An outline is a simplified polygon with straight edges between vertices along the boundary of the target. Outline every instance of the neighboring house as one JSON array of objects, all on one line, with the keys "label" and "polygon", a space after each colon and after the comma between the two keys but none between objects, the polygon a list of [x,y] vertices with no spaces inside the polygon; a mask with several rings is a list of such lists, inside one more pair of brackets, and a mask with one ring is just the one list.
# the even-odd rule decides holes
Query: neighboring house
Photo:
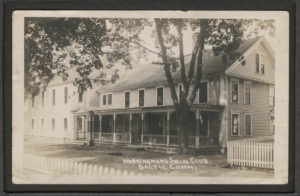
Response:
[{"label": "neighboring house", "polygon": [[[56,75],[48,85],[45,91],[42,90],[37,96],[25,100],[25,109],[26,107],[25,120],[26,124],[25,135],[31,137],[42,137],[48,140],[53,139],[52,141],[61,142],[72,141],[76,136],[74,130],[74,119],[73,110],[79,107],[92,105],[94,100],[98,95],[93,91],[89,89],[85,92],[81,94],[78,93],[78,88],[73,85],[73,81],[79,76],[76,71],[76,67],[73,67],[68,70],[69,78],[64,82],[61,77]],[[93,79],[99,74],[99,70],[95,70],[91,76]],[[93,83],[94,87],[98,85]]]},{"label": "neighboring house", "polygon": [[[68,83],[58,83],[47,88],[47,92],[52,92],[55,87],[61,97],[57,98],[60,102],[56,109],[51,105],[45,108],[35,109],[31,116],[38,116],[38,123],[43,118],[54,116],[58,124],[54,129],[60,134],[56,135],[52,130],[41,131],[37,122],[32,128],[38,133],[45,136],[49,135],[72,139],[76,141],[110,142],[154,146],[178,146],[177,122],[175,112],[162,64],[158,63],[147,63],[139,66],[121,78],[113,85],[101,86],[88,91],[83,105],[71,100],[67,107],[63,107],[63,90]],[[222,55],[214,56],[211,50],[204,50],[203,69],[204,77],[200,84],[200,88],[190,113],[190,123],[185,126],[188,133],[188,146],[193,148],[208,147],[226,147],[226,141],[231,140],[252,137],[270,136],[274,134],[274,105],[275,101],[274,82],[275,60],[274,53],[264,37],[258,37],[243,42],[237,51],[243,56],[234,62],[228,62]],[[179,70],[172,72],[178,94],[181,88]],[[74,86],[70,83],[68,87],[71,97],[78,97]],[[63,119],[68,117],[68,128],[64,134]],[[46,120],[50,125],[44,124],[44,128],[51,129],[51,118]],[[48,99],[47,103],[51,104],[51,95],[47,95]],[[186,63],[191,56],[186,56]]]}]

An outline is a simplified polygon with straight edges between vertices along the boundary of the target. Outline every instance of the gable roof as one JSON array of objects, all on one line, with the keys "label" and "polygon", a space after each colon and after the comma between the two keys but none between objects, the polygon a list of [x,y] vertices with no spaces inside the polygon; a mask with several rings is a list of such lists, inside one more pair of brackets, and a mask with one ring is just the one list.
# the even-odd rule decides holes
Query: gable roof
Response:
[{"label": "gable roof", "polygon": [[[164,70],[162,64],[149,62],[149,63],[142,64],[131,70],[130,70],[114,84],[104,86],[100,85],[100,86],[97,90],[99,93],[111,91],[111,92],[116,91],[126,90],[140,88],[144,88],[151,87],[159,85],[166,85],[167,82]],[[222,61],[222,55],[215,56],[212,50],[206,49],[205,48],[203,56],[203,73],[206,74],[218,73],[222,73],[232,64],[230,63],[224,64]],[[239,48],[235,51],[242,55],[246,51],[258,41],[259,37],[255,38],[249,39],[241,43]],[[178,69],[174,72],[172,72],[172,77],[175,83],[178,83],[180,80],[180,70]],[[185,57],[186,67],[186,71],[188,71],[189,63],[191,59],[191,55],[186,55]]]}]

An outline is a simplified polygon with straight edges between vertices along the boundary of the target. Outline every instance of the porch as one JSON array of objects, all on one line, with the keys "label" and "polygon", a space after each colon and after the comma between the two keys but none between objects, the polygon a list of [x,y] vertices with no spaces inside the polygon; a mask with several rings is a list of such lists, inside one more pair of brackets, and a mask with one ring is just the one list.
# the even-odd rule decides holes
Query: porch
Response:
[{"label": "porch", "polygon": [[[173,147],[177,147],[179,143],[179,138],[177,128],[177,120],[174,108],[167,108],[153,109],[146,108],[103,111],[94,110],[93,112],[79,113],[74,113],[75,123],[76,140],[84,140],[95,143],[104,143],[102,142],[150,146]],[[188,134],[188,138],[187,143],[188,147],[193,148],[210,147],[219,146],[219,139],[222,110],[220,108],[208,109],[194,107],[189,116],[190,121],[186,126],[186,130]]]}]

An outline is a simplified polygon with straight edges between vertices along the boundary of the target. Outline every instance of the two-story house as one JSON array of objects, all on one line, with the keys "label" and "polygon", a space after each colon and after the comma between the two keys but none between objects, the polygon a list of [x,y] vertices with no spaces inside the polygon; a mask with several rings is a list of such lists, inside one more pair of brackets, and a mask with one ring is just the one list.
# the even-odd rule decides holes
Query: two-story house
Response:
[{"label": "two-story house", "polygon": [[[205,50],[203,58],[203,79],[200,83],[200,87],[190,113],[190,122],[185,126],[188,133],[188,147],[197,148],[212,146],[225,148],[228,140],[247,138],[254,138],[274,134],[274,107],[275,97],[274,86],[275,54],[264,37],[245,40],[236,51],[242,56],[234,62],[230,62],[221,55],[215,56],[211,50]],[[70,131],[62,136],[79,141],[87,141],[97,143],[105,142],[131,144],[150,146],[174,147],[178,145],[177,123],[174,106],[172,102],[162,63],[146,63],[138,66],[120,79],[114,85],[100,86],[88,91],[87,104],[74,106],[70,110],[60,108],[62,114],[67,112],[70,119],[69,127]],[[179,70],[172,72],[178,95],[181,91],[182,87]],[[43,109],[47,116],[51,116],[49,110]],[[61,121],[67,117],[55,116]],[[61,127],[58,131],[62,132],[65,127]],[[191,56],[186,56],[186,63]],[[51,92],[51,86],[47,89]]]},{"label": "two-story house", "polygon": [[[64,81],[60,76],[56,75],[50,82],[45,90],[41,90],[37,96],[31,97],[25,100],[25,136],[40,139],[44,138],[48,141],[61,142],[73,142],[73,138],[75,138],[74,131],[74,119],[73,110],[75,110],[79,107],[88,106],[93,102],[95,96],[98,96],[96,92],[89,89],[85,92],[80,94],[77,87],[73,85],[73,81],[79,76],[76,71],[76,67],[73,67],[68,70],[69,78]],[[91,78],[95,78],[99,74],[99,70],[95,70],[91,75]],[[97,84],[93,83],[94,88]]]}]

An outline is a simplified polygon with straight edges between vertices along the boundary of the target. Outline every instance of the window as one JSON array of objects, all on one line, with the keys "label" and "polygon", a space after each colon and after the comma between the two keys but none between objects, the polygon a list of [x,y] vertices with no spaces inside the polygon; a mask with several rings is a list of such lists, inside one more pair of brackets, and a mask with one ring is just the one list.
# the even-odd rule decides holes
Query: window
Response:
[{"label": "window", "polygon": [[255,54],[256,62],[256,73],[259,73],[260,68],[259,70],[260,64],[259,59],[260,61],[259,56],[259,54]]},{"label": "window", "polygon": [[52,105],[55,105],[55,89],[53,89],[52,92]]},{"label": "window", "polygon": [[68,119],[66,118],[64,118],[64,130],[67,130],[68,128]]},{"label": "window", "polygon": [[144,106],[144,90],[139,90],[139,106]]},{"label": "window", "polygon": [[34,101],[35,101],[33,96],[32,99],[32,108],[34,108]]},{"label": "window", "polygon": [[125,107],[129,107],[130,105],[130,92],[125,92]]},{"label": "window", "polygon": [[244,82],[244,97],[245,95],[244,103],[246,104],[250,104],[251,100],[251,84],[247,82]]},{"label": "window", "polygon": [[206,103],[207,101],[207,89],[208,89],[207,87],[208,83],[206,82],[200,82],[199,89],[199,103]]},{"label": "window", "polygon": [[252,130],[252,116],[248,114],[245,114],[245,133],[247,136],[251,136]]},{"label": "window", "polygon": [[231,129],[231,135],[234,136],[238,136],[239,134],[239,115],[237,114],[232,114],[231,117],[232,117],[231,122],[232,120],[231,126],[232,124]]},{"label": "window", "polygon": [[42,106],[44,106],[44,91],[42,91],[42,98],[41,96],[42,100]]},{"label": "window", "polygon": [[208,136],[208,118],[209,120],[208,115],[208,113],[202,113],[200,119],[198,120],[202,120],[201,121],[200,136]]},{"label": "window", "polygon": [[106,95],[103,95],[103,97],[102,101],[103,105],[106,105]]},{"label": "window", "polygon": [[31,128],[33,131],[34,127],[34,119],[32,119],[31,124]]},{"label": "window", "polygon": [[182,95],[182,84],[179,84],[178,87],[178,98],[180,102]]},{"label": "window", "polygon": [[41,119],[41,130],[45,129],[44,128],[44,119]]},{"label": "window", "polygon": [[264,57],[265,56],[261,55],[260,69],[260,74],[264,74]]},{"label": "window", "polygon": [[111,105],[112,103],[112,94],[108,94],[108,105]]},{"label": "window", "polygon": [[238,103],[238,81],[232,81],[232,97],[231,102],[234,103]]},{"label": "window", "polygon": [[159,87],[161,88],[157,88],[157,105],[163,105],[163,87]]},{"label": "window", "polygon": [[264,55],[262,55],[256,54],[256,73],[260,74],[264,74],[265,72],[264,59]]},{"label": "window", "polygon": [[274,135],[275,131],[275,120],[274,116],[271,116],[270,119],[270,135]]},{"label": "window", "polygon": [[274,106],[275,104],[275,91],[274,87],[269,87],[269,104],[270,106]]},{"label": "window", "polygon": [[83,92],[79,92],[79,93],[78,97],[79,95],[78,100],[80,103],[83,101]]},{"label": "window", "polygon": [[67,104],[68,102],[68,87],[65,87],[64,90],[64,103]]},{"label": "window", "polygon": [[55,129],[55,120],[56,119],[52,118],[52,129]]}]

